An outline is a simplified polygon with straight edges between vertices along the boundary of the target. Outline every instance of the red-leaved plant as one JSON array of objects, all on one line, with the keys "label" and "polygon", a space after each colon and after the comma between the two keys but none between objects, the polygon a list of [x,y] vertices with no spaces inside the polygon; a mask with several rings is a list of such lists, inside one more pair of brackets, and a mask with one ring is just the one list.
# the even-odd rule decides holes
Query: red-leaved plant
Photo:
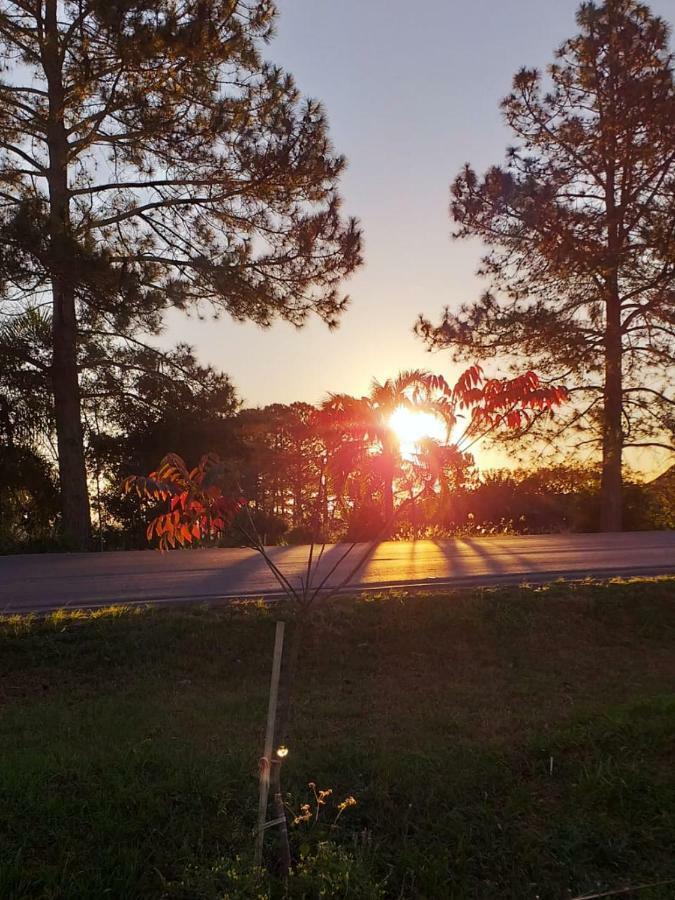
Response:
[{"label": "red-leaved plant", "polygon": [[189,470],[181,456],[171,452],[162,459],[158,468],[147,476],[128,476],[122,484],[124,493],[135,492],[139,497],[159,501],[169,501],[168,511],[157,516],[149,523],[146,533],[149,542],[156,536],[160,550],[174,549],[177,544],[181,546],[209,538],[215,538],[230,527],[236,514],[246,506],[246,500],[235,492],[225,493],[223,482],[226,471],[224,464],[215,453],[206,453],[196,466]]}]

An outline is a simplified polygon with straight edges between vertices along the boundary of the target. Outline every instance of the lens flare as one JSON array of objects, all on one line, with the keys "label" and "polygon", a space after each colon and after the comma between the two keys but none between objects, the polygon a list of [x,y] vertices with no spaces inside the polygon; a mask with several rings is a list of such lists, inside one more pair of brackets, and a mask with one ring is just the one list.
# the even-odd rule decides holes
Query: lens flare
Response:
[{"label": "lens flare", "polygon": [[441,442],[445,442],[447,438],[447,427],[441,418],[428,411],[418,411],[405,407],[398,407],[391,415],[389,419],[389,425],[398,440],[402,455],[408,459],[414,457],[417,452],[419,443],[425,438],[432,438]]}]

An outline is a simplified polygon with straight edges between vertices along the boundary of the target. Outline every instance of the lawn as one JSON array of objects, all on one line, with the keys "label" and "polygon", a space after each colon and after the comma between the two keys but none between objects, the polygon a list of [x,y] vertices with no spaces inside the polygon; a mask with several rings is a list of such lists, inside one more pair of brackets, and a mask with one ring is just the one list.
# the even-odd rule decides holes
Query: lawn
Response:
[{"label": "lawn", "polygon": [[[285,782],[293,810],[313,797],[307,783],[334,790],[317,825],[301,823],[291,828],[294,851],[307,862],[292,884],[292,896],[427,898],[548,898],[552,900],[647,883],[653,885],[624,896],[673,899],[675,873],[675,579],[662,579],[414,595],[402,593],[341,599],[319,612],[303,651]],[[245,881],[257,805],[257,761],[261,751],[275,620],[284,610],[250,604],[216,608],[110,610],[90,615],[55,614],[45,620],[13,617],[0,621],[0,898],[267,898],[269,886]],[[352,794],[357,800],[330,829],[338,801]]]}]

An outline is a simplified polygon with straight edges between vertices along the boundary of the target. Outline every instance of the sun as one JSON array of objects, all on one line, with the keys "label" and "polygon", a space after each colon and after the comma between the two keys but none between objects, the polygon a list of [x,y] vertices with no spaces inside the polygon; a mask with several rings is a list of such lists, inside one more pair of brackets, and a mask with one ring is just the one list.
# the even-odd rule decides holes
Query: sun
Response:
[{"label": "sun", "polygon": [[445,424],[439,416],[427,411],[418,411],[402,406],[396,408],[389,418],[389,426],[397,437],[402,455],[409,460],[416,455],[419,443],[425,438],[431,438],[443,442],[447,441],[447,429]]}]

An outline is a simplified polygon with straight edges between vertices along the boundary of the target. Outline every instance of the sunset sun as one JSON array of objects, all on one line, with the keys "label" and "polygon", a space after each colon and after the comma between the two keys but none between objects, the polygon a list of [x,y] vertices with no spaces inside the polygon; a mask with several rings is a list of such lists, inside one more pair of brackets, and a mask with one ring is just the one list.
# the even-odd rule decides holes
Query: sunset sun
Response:
[{"label": "sunset sun", "polygon": [[426,438],[431,438],[443,442],[447,439],[447,428],[442,419],[430,412],[424,411],[417,411],[400,405],[389,418],[389,425],[398,440],[402,455],[407,458],[415,455],[420,441]]}]

